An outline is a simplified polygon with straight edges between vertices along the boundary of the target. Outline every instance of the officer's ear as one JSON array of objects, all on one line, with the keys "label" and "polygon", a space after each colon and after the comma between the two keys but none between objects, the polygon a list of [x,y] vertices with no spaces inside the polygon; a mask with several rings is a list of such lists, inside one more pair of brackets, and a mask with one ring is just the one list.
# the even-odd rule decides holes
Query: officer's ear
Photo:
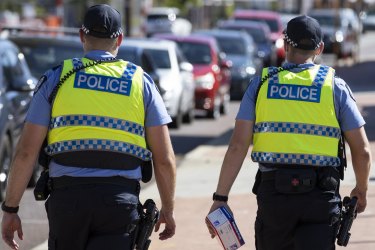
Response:
[{"label": "officer's ear", "polygon": [[322,41],[319,46],[315,51],[315,55],[317,56],[323,53],[324,47],[324,42]]},{"label": "officer's ear", "polygon": [[79,34],[81,43],[84,43],[85,41],[85,36],[83,35],[85,35],[82,29],[79,29]]}]

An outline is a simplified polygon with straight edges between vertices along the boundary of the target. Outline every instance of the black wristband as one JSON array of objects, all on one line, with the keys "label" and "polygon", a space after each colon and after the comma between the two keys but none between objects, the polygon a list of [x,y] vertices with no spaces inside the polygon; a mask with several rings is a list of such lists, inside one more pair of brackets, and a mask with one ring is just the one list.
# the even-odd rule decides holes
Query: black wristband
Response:
[{"label": "black wristband", "polygon": [[10,213],[17,213],[19,209],[19,206],[15,207],[9,207],[5,205],[5,201],[4,201],[1,206],[2,211]]},{"label": "black wristband", "polygon": [[215,201],[219,201],[226,202],[228,201],[228,196],[218,195],[215,193],[213,193],[213,197],[211,198]]}]

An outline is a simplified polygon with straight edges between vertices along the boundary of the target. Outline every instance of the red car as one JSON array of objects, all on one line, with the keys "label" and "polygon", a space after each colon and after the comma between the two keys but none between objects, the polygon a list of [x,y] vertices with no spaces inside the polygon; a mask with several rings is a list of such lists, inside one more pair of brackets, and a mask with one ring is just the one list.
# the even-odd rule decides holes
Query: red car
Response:
[{"label": "red car", "polygon": [[241,9],[235,11],[233,15],[233,19],[238,20],[245,20],[265,22],[269,26],[271,33],[271,39],[276,47],[277,57],[277,65],[281,65],[285,59],[284,40],[283,30],[284,30],[280,14],[276,12],[265,10],[257,10]]},{"label": "red car", "polygon": [[206,111],[207,117],[216,119],[222,114],[226,114],[230,98],[230,82],[231,78],[230,67],[230,62],[223,58],[215,39],[207,36],[197,35],[180,36],[171,34],[159,34],[155,36],[161,39],[171,40],[176,42],[188,61],[193,65],[193,70],[194,78],[196,83],[195,94],[196,109]]}]

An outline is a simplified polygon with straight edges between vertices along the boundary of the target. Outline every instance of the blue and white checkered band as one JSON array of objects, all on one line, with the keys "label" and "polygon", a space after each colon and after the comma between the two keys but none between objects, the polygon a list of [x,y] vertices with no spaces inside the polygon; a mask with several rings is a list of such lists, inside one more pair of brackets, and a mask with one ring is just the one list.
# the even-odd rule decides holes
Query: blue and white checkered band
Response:
[{"label": "blue and white checkered band", "polygon": [[320,166],[335,166],[335,167],[340,165],[340,159],[337,157],[324,156],[320,155],[300,154],[279,153],[269,152],[253,152],[251,155],[252,160],[255,162],[267,163],[278,164],[295,164],[299,165]]},{"label": "blue and white checkered band", "polygon": [[129,61],[124,72],[123,73],[123,77],[126,79],[130,80],[133,78],[135,71],[136,73],[137,68],[138,67],[134,64],[130,62]]},{"label": "blue and white checkered band", "polygon": [[70,152],[75,151],[96,150],[114,152],[118,153],[122,153],[134,156],[145,161],[151,160],[152,153],[148,150],[133,144],[117,141],[101,139],[81,139],[77,140],[73,140],[58,142],[51,144],[46,147],[46,153],[52,156],[59,153]]},{"label": "blue and white checkered band", "polygon": [[269,80],[269,84],[274,84],[279,83],[278,76],[278,68],[276,67],[269,67],[268,69],[268,73],[270,76]]},{"label": "blue and white checkered band", "polygon": [[295,123],[281,122],[261,122],[254,125],[254,133],[265,133],[263,132],[272,133],[288,133],[301,134],[321,136],[330,137],[339,139],[341,135],[341,132],[339,128],[332,127],[312,124]]},{"label": "blue and white checkered band", "polygon": [[108,117],[88,115],[68,115],[64,116],[59,116],[51,119],[49,128],[52,129],[67,126],[89,126],[120,130],[144,137],[145,135],[143,126],[139,124],[130,121],[119,119]]},{"label": "blue and white checkered band", "polygon": [[83,64],[80,58],[73,58],[72,60],[73,64],[73,68],[76,69],[79,67],[82,67],[83,65]]},{"label": "blue and white checkered band", "polygon": [[322,86],[324,83],[329,70],[329,67],[324,65],[321,65],[313,82],[313,86],[314,85],[318,87]]}]

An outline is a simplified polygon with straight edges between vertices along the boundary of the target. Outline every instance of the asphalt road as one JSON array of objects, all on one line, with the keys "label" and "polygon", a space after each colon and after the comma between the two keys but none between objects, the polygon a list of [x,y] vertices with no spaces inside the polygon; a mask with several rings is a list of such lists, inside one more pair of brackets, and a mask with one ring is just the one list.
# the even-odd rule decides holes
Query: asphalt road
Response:
[{"label": "asphalt road", "polygon": [[[366,33],[361,40],[361,50],[360,63],[353,65],[349,62],[335,62],[334,58],[327,56],[322,57],[323,63],[330,65],[339,65],[336,69],[337,74],[348,82],[357,100],[361,105],[361,110],[365,117],[367,122],[366,128],[370,140],[374,145],[375,139],[375,105],[372,104],[375,97],[375,84],[373,79],[375,66],[375,49],[373,45],[375,42],[375,33]],[[183,125],[181,129],[176,130],[172,129],[170,130],[172,142],[177,156],[178,162],[183,160],[184,155],[201,145],[208,144],[211,140],[221,136],[227,136],[231,134],[234,123],[234,119],[240,102],[236,102],[231,102],[228,115],[222,117],[217,120],[212,120],[200,117],[197,117],[193,124]],[[28,189],[25,193],[20,206],[20,215],[23,223],[24,241],[19,241],[22,249],[30,249],[44,242],[48,236],[48,225],[43,202],[36,202],[33,198],[32,189]],[[0,250],[8,249],[1,240],[0,242]]]}]

